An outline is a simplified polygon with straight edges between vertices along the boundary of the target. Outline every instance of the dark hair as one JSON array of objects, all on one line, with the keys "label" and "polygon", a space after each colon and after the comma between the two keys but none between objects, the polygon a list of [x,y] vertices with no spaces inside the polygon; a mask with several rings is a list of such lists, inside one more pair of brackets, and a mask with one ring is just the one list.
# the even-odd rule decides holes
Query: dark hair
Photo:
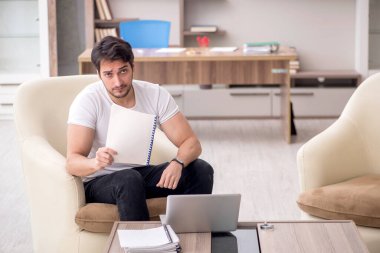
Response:
[{"label": "dark hair", "polygon": [[127,42],[119,38],[111,36],[106,36],[100,41],[96,44],[92,51],[91,56],[91,60],[93,64],[99,72],[100,70],[100,64],[102,60],[109,60],[113,61],[117,60],[121,60],[125,62],[129,62],[133,69],[134,56],[131,45]]}]

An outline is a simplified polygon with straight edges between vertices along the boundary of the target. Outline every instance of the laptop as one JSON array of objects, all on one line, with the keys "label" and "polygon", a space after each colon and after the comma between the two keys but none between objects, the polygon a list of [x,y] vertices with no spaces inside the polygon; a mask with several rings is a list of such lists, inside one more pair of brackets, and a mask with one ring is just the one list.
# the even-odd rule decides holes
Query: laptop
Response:
[{"label": "laptop", "polygon": [[166,215],[160,215],[160,217],[162,224],[170,225],[176,233],[188,233],[203,232],[224,232],[236,230],[238,220],[241,196],[240,194],[206,194],[202,195],[169,195],[167,199]]}]

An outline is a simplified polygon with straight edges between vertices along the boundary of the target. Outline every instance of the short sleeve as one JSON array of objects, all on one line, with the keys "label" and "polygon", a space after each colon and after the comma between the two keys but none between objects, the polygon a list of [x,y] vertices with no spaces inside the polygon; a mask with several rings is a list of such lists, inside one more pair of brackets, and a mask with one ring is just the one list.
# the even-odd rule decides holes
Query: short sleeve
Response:
[{"label": "short sleeve", "polygon": [[178,111],[179,113],[179,108],[174,99],[171,95],[167,90],[160,86],[159,87],[158,108],[159,123],[162,124],[166,121],[173,117]]},{"label": "short sleeve", "polygon": [[94,129],[96,128],[96,122],[97,116],[96,118],[97,112],[96,114],[97,108],[97,104],[94,98],[92,97],[87,93],[86,94],[80,93],[74,100],[70,107],[68,119],[67,123],[70,124],[80,125]]}]

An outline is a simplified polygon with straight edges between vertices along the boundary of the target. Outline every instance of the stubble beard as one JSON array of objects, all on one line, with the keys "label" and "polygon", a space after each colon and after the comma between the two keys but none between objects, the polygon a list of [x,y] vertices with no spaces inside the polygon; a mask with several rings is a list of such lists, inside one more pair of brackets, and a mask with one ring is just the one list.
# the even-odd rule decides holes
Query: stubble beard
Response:
[{"label": "stubble beard", "polygon": [[111,90],[112,91],[108,91],[110,95],[117,99],[124,98],[129,94],[132,88],[132,84],[128,85],[125,85],[126,90],[125,91],[124,93],[118,94],[117,94]]}]

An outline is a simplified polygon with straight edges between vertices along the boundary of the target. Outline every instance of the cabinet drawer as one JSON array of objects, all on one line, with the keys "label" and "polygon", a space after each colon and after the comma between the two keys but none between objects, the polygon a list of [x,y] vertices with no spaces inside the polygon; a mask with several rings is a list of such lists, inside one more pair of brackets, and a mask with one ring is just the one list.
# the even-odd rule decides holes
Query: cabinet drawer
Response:
[{"label": "cabinet drawer", "polygon": [[256,116],[267,117],[271,115],[271,95],[270,90],[259,88],[242,88],[230,89],[224,88],[226,89],[194,90],[185,90],[184,97],[184,107],[186,116],[195,117],[245,117]]},{"label": "cabinet drawer", "polygon": [[5,83],[1,83],[1,79],[0,82],[0,94],[13,95],[13,97],[16,93],[17,89],[19,85],[19,84],[12,83],[12,84]]},{"label": "cabinet drawer", "polygon": [[14,100],[14,96],[8,95],[1,95],[0,93],[0,119],[12,119],[13,117],[14,108],[13,107]]},{"label": "cabinet drawer", "polygon": [[[291,100],[293,103],[293,108],[295,117],[338,117],[341,113],[345,106],[355,89],[356,88],[291,88]],[[273,116],[279,116],[281,111],[280,102],[280,97],[278,91],[274,91],[273,98],[273,105],[272,112]]]}]

